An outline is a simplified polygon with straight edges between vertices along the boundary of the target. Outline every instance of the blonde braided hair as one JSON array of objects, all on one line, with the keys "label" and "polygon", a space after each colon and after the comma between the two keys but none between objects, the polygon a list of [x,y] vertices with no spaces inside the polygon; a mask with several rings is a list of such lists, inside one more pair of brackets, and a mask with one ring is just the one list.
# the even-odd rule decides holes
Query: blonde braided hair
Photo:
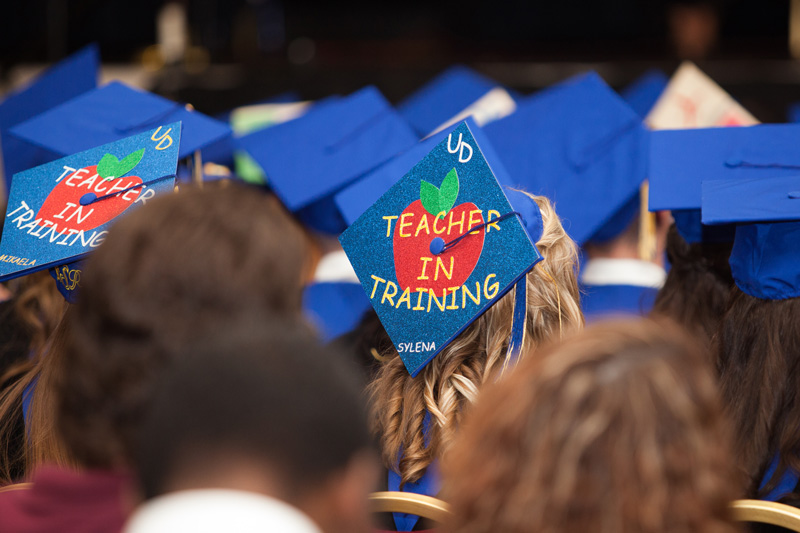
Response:
[{"label": "blonde braided hair", "polygon": [[[380,441],[383,461],[387,468],[399,471],[402,484],[419,480],[431,463],[450,448],[466,408],[475,402],[483,385],[496,379],[502,368],[511,331],[514,295],[511,290],[426,365],[417,377],[411,378],[394,348],[384,355],[387,359],[368,388],[372,412],[372,429]],[[527,296],[526,349],[521,353],[530,353],[532,348],[571,330],[582,328],[584,321],[580,310],[577,280],[577,247],[564,230],[549,200],[541,196],[528,195],[538,204],[543,220],[543,234],[536,244],[544,259],[527,277]],[[423,432],[423,423],[426,413],[430,413],[431,422],[427,437]]]}]

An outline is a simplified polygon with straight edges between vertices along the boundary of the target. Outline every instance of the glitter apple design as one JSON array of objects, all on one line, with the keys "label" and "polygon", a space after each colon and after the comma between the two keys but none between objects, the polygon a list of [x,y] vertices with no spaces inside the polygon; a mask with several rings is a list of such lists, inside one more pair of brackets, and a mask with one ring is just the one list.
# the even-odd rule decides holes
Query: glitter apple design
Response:
[{"label": "glitter apple design", "polygon": [[[122,194],[119,192],[144,183],[139,176],[126,176],[142,159],[145,149],[141,148],[120,160],[111,154],[105,154],[97,165],[84,167],[61,179],[48,195],[35,217],[41,226],[56,225],[58,234],[63,234],[71,230],[75,232],[92,230],[110,221],[121,214],[134,203],[143,188],[137,187]],[[87,203],[86,198],[95,200]],[[100,199],[106,194],[110,197]]]},{"label": "glitter apple design", "polygon": [[[438,237],[449,243],[484,221],[483,215],[474,203],[467,202],[454,206],[459,192],[459,182],[457,173],[454,167],[446,176],[439,188],[422,179],[420,186],[420,199],[413,202],[403,211],[395,225],[393,237],[394,262],[398,284],[401,290],[408,289],[413,292],[420,290],[432,290],[438,295],[449,289],[463,285],[475,269],[482,252],[485,236],[483,227],[460,241],[454,246],[439,254],[431,253],[431,241]],[[458,224],[462,219],[464,224]]]}]

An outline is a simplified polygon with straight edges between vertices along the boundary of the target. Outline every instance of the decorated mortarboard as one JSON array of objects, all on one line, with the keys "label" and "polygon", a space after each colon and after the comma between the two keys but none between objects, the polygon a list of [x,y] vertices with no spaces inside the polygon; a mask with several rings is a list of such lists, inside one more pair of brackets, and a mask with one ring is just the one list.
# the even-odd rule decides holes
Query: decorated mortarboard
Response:
[{"label": "decorated mortarboard", "polygon": [[669,79],[661,70],[653,69],[648,71],[634,81],[622,90],[620,94],[626,102],[640,117],[645,118],[651,110],[667,86]]},{"label": "decorated mortarboard", "polygon": [[[335,196],[335,201],[347,224],[351,224],[393,185],[408,172],[426,155],[438,144],[449,136],[456,125],[434,134],[418,142],[403,153],[399,154],[345,188]],[[498,161],[491,144],[487,140],[483,131],[476,123],[472,116],[464,120],[484,153],[484,157],[489,161]],[[510,184],[511,180],[502,165],[495,165],[494,171],[497,179],[502,185]]]},{"label": "decorated mortarboard", "polygon": [[711,180],[702,182],[702,219],[705,224],[737,223],[735,237],[730,259],[731,272],[737,286],[744,292],[754,297],[767,300],[780,300],[800,297],[800,211],[800,170],[793,176],[783,176],[768,178],[748,178],[732,180]]},{"label": "decorated mortarboard", "polygon": [[455,117],[478,100],[486,95],[492,90],[500,87],[498,83],[464,66],[458,65],[446,70],[398,104],[398,110],[401,115],[414,129],[420,136],[427,135],[443,126],[445,122]]},{"label": "decorated mortarboard", "polygon": [[76,97],[11,129],[10,133],[17,138],[33,145],[40,146],[62,157],[153,129],[160,125],[179,121],[183,124],[178,157],[183,158],[232,133],[227,125],[177,103],[148,92],[132,88],[118,82],[113,82],[104,86]]},{"label": "decorated mortarboard", "polygon": [[483,129],[512,178],[511,185],[548,197],[556,204],[565,229],[574,240],[582,244],[590,240],[607,240],[623,232],[633,220],[638,210],[639,189],[647,174],[647,133],[639,116],[594,72],[570,79],[523,100],[512,115],[487,125]]},{"label": "decorated mortarboard", "polygon": [[254,133],[239,139],[239,146],[247,151],[266,173],[270,187],[283,202],[299,219],[315,229],[329,233],[338,233],[346,227],[333,200],[334,194],[355,180],[415,143],[417,138],[405,122],[374,87],[368,87],[346,97],[325,99],[299,118]]},{"label": "decorated mortarboard", "polygon": [[508,358],[513,359],[521,343],[526,309],[525,276],[542,258],[534,244],[541,236],[541,215],[535,203],[528,196],[525,209],[512,207],[468,126],[462,122],[354,222],[339,238],[365,292],[410,374],[414,376],[467,327],[516,284],[514,323]]},{"label": "decorated mortarboard", "polygon": [[11,189],[0,246],[0,282],[46,268],[78,261],[102,243],[115,219],[158,194],[173,191],[181,139],[181,124],[177,122],[160,126],[152,130],[57,160],[16,174]]},{"label": "decorated mortarboard", "polygon": [[18,124],[96,87],[99,67],[99,53],[96,45],[90,45],[72,55],[48,69],[28,85],[6,97],[0,104],[0,143],[2,147],[5,185],[8,191],[13,174],[53,159],[59,156],[38,146],[32,146],[6,134],[7,130]]},{"label": "decorated mortarboard", "polygon": [[715,126],[740,126],[757,124],[758,120],[737,102],[717,84],[694,64],[688,61],[681,64],[670,80],[668,85],[646,118],[647,126],[657,130],[666,129],[705,128]]}]

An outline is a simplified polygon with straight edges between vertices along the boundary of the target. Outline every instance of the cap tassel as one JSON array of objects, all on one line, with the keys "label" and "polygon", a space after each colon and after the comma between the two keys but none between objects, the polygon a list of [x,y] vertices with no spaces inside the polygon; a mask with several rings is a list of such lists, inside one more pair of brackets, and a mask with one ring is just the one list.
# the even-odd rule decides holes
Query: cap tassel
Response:
[{"label": "cap tassel", "polygon": [[651,262],[655,260],[657,251],[656,224],[656,215],[648,210],[649,182],[645,181],[640,188],[640,223],[639,228],[638,251],[641,260]]},{"label": "cap tassel", "polygon": [[525,338],[525,327],[527,319],[527,274],[516,282],[515,287],[515,296],[512,326],[512,330],[501,375],[505,373],[509,366],[515,365],[519,357]]}]

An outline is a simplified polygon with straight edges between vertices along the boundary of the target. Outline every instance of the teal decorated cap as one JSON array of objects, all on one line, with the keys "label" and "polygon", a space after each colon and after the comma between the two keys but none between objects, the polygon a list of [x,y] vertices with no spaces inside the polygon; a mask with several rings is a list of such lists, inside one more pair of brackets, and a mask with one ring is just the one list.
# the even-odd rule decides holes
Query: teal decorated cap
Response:
[{"label": "teal decorated cap", "polygon": [[[509,193],[520,201],[519,194],[527,199],[514,208],[495,175],[496,161],[489,162],[467,123],[461,123],[434,146],[408,171],[343,232],[339,239],[371,303],[410,374],[414,376],[463,331],[513,287],[524,291],[526,275],[542,257],[534,244],[541,233],[541,215],[535,202],[523,193]],[[525,298],[517,297],[523,317],[521,330],[516,315],[514,332],[524,331]],[[520,345],[513,333],[510,345]]]}]

